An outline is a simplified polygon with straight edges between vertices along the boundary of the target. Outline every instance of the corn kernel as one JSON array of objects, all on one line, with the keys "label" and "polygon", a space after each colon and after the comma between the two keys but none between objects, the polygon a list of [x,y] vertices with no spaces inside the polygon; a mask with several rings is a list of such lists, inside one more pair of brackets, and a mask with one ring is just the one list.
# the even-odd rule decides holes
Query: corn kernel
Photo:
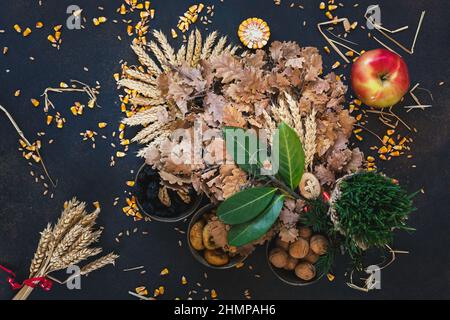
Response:
[{"label": "corn kernel", "polygon": [[135,185],[135,181],[127,181],[126,184],[127,186],[132,187]]},{"label": "corn kernel", "polygon": [[23,33],[24,38],[25,37],[29,36],[32,32],[33,31],[29,28],[26,28]]},{"label": "corn kernel", "polygon": [[31,102],[34,107],[38,107],[40,104],[40,102],[36,99],[33,98],[32,100],[31,98]]},{"label": "corn kernel", "polygon": [[23,32],[22,31],[21,27],[17,24],[15,24],[14,27],[15,31],[19,33]]},{"label": "corn kernel", "polygon": [[321,2],[319,6],[320,9],[323,10],[327,7],[326,6],[324,2]]},{"label": "corn kernel", "polygon": [[188,283],[186,277],[184,276],[182,276],[181,283],[182,285],[186,285]]},{"label": "corn kernel", "polygon": [[168,268],[164,268],[160,273],[161,276],[168,275],[169,273],[169,272]]},{"label": "corn kernel", "polygon": [[53,35],[50,35],[47,37],[48,41],[49,41],[53,43],[56,43],[57,41]]},{"label": "corn kernel", "polygon": [[107,123],[105,122],[100,122],[99,124],[98,122],[98,127],[101,129],[105,128],[107,125]]},{"label": "corn kernel", "polygon": [[216,299],[218,295],[217,294],[216,290],[212,289],[211,292],[211,297],[212,299]]},{"label": "corn kernel", "polygon": [[337,61],[333,64],[332,69],[336,69],[342,64],[338,61]]}]

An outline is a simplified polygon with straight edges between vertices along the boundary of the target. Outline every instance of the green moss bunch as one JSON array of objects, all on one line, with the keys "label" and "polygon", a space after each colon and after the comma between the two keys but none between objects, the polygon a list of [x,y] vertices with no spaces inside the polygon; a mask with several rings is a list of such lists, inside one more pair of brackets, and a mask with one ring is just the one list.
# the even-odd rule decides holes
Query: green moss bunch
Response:
[{"label": "green moss bunch", "polygon": [[333,205],[338,215],[338,223],[337,227],[345,234],[345,242],[344,246],[352,257],[357,256],[364,249],[375,247],[381,248],[393,241],[393,231],[397,229],[402,230],[415,230],[407,226],[407,219],[409,214],[415,210],[412,199],[415,194],[410,195],[402,188],[391,179],[375,172],[365,172],[356,174],[345,180],[340,183],[340,195]]}]

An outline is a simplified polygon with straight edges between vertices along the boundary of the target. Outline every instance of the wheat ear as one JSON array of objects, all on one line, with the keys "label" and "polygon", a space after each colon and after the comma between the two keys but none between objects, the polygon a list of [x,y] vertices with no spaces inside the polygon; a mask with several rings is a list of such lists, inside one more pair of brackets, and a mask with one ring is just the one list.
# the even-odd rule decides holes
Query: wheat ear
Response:
[{"label": "wheat ear", "polygon": [[206,39],[202,49],[201,55],[200,59],[204,60],[210,57],[213,47],[217,37],[217,31],[213,31],[215,32],[210,33]]},{"label": "wheat ear", "polygon": [[316,153],[316,110],[313,108],[310,114],[305,121],[305,136],[304,140],[305,162],[305,168],[313,169],[312,168],[315,153]]},{"label": "wheat ear", "polygon": [[194,57],[195,41],[195,33],[196,32],[192,31],[189,36],[187,45],[186,62],[190,65],[192,65],[193,55]]},{"label": "wheat ear", "polygon": [[36,251],[33,259],[30,266],[30,277],[36,274],[42,266],[45,259],[47,258],[48,250],[54,238],[53,239],[52,227],[49,223],[46,228],[42,233],[41,231],[41,237]]},{"label": "wheat ear", "polygon": [[197,66],[198,62],[200,61],[202,50],[202,45],[203,45],[202,41],[202,37],[201,33],[197,28],[195,31],[195,47],[193,56],[192,61],[192,65],[193,67]]},{"label": "wheat ear", "polygon": [[154,36],[158,41],[166,57],[170,64],[175,65],[177,61],[176,58],[175,51],[171,45],[169,43],[167,38],[164,34],[164,33],[160,31],[154,30],[153,33]]},{"label": "wheat ear", "polygon": [[161,74],[161,70],[155,62],[150,57],[146,52],[140,45],[134,44],[135,45],[131,45],[131,47],[138,57],[139,62],[143,65],[147,67],[150,74],[158,75]]}]

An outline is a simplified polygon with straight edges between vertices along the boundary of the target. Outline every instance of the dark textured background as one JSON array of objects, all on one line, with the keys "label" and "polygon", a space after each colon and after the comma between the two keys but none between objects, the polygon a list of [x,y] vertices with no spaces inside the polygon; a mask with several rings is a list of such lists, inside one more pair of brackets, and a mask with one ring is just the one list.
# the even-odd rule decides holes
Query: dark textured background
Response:
[{"label": "dark textured background", "polygon": [[[43,186],[34,183],[29,174],[30,168],[17,150],[17,135],[1,114],[0,137],[0,263],[16,271],[19,279],[24,279],[41,231],[49,221],[53,221],[58,217],[64,201],[76,195],[89,203],[98,200],[104,209],[98,223],[106,228],[100,244],[108,251],[113,250],[121,254],[116,268],[108,267],[83,279],[82,290],[72,291],[56,286],[49,294],[35,289],[33,299],[128,299],[127,291],[144,284],[151,290],[160,285],[167,286],[164,298],[187,297],[188,290],[195,289],[201,292],[193,297],[202,298],[203,288],[217,289],[220,298],[243,298],[244,289],[249,289],[253,298],[282,299],[351,299],[450,298],[449,229],[450,225],[449,162],[449,83],[438,87],[439,82],[449,80],[449,21],[450,2],[433,0],[408,0],[380,1],[385,25],[392,28],[408,24],[411,29],[398,36],[401,41],[410,43],[421,11],[428,10],[414,56],[406,56],[412,80],[433,91],[435,101],[431,110],[406,113],[398,109],[405,119],[419,130],[414,136],[414,160],[403,158],[380,165],[386,173],[397,178],[412,192],[423,187],[426,193],[415,198],[418,211],[412,215],[410,222],[418,230],[412,234],[398,234],[394,246],[411,254],[402,256],[382,275],[382,290],[365,294],[348,288],[345,284],[343,261],[339,260],[334,283],[324,280],[313,286],[302,288],[289,287],[278,281],[270,272],[265,260],[265,250],[261,247],[249,258],[245,270],[209,271],[192,259],[183,236],[174,230],[174,225],[157,223],[135,223],[121,212],[126,181],[132,178],[131,170],[136,170],[142,161],[130,154],[113,168],[109,168],[109,158],[114,151],[109,145],[113,138],[98,139],[96,150],[92,150],[89,143],[82,143],[79,133],[97,126],[100,120],[110,124],[104,131],[110,137],[121,117],[116,88],[112,74],[120,71],[119,60],[135,61],[123,23],[113,24],[111,20],[119,17],[115,12],[121,1],[45,0],[40,8],[37,0],[2,1],[0,9],[0,29],[6,29],[6,34],[0,34],[0,49],[7,45],[10,50],[7,56],[0,55],[0,103],[9,109],[31,140],[39,130],[48,132],[43,141],[56,139],[53,145],[44,144],[43,155],[52,174],[59,181],[53,200],[42,196]],[[203,1],[216,5],[214,23],[210,27],[230,36],[233,41],[237,41],[235,34],[240,21],[250,16],[258,16],[268,21],[272,30],[272,40],[294,40],[303,45],[322,47],[325,43],[316,29],[317,22],[325,20],[317,1],[295,1],[305,6],[305,10],[288,8],[291,1],[282,0],[282,6],[275,6],[272,0]],[[104,108],[86,111],[82,117],[74,118],[68,109],[75,100],[85,101],[84,97],[68,94],[53,97],[57,107],[69,121],[63,130],[46,127],[42,106],[36,110],[30,103],[30,98],[39,96],[45,88],[74,78],[91,84],[98,79],[102,86],[99,103]],[[83,8],[88,21],[84,30],[76,31],[63,30],[63,44],[60,52],[52,48],[46,39],[52,25],[65,23],[67,6],[74,3]],[[176,25],[178,16],[186,10],[191,1],[152,1],[157,16],[150,26],[168,32]],[[360,8],[351,8],[352,1],[343,1],[348,7],[339,10],[339,15],[363,22],[362,15],[370,1],[359,1]],[[11,28],[15,23],[32,26],[41,19],[45,24],[44,30],[34,30],[30,37],[24,38]],[[131,236],[118,245],[113,241],[118,232],[136,227],[149,231],[150,236]],[[351,39],[359,43],[361,49],[370,49],[378,46],[360,30],[351,34]],[[0,299],[9,299],[14,295],[0,274]],[[145,264],[148,274],[124,273],[121,269]],[[110,21],[94,29],[91,18],[106,15]],[[170,276],[161,279],[158,273],[164,266],[170,269]],[[324,58],[328,69],[338,55]],[[370,122],[371,127],[382,133],[375,117]],[[180,286],[181,275],[188,277],[189,286]],[[119,207],[112,207],[113,199],[120,196],[121,200]],[[374,141],[368,138],[362,146],[366,150]],[[23,91],[19,98],[12,97],[17,88]],[[97,9],[99,5],[105,8],[104,14]],[[208,271],[208,280],[204,280],[204,271]],[[179,248],[177,242],[183,240],[183,247]],[[202,288],[197,288],[195,282],[201,282]],[[307,27],[302,26],[303,19],[307,21]],[[118,41],[117,35],[121,35],[124,41]],[[177,226],[185,230],[186,223]],[[86,65],[90,72],[82,71]],[[28,56],[36,57],[33,63]]]}]

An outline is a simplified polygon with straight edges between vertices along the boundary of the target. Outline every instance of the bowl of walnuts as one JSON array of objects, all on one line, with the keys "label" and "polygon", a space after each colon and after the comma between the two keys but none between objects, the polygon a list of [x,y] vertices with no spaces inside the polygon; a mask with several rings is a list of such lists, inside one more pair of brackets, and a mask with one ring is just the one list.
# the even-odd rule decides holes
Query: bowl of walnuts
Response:
[{"label": "bowl of walnuts", "polygon": [[278,236],[271,240],[267,245],[267,257],[270,268],[275,275],[282,281],[288,284],[296,286],[304,286],[312,284],[321,279],[325,274],[318,265],[321,258],[327,255],[329,244],[329,240],[323,234],[314,234],[310,228],[301,225],[298,229],[299,236],[297,240],[291,243],[284,241]]},{"label": "bowl of walnuts", "polygon": [[219,220],[216,214],[217,204],[208,204],[197,211],[194,215],[189,225],[187,234],[189,247],[194,258],[202,264],[213,269],[227,269],[232,268],[245,260],[247,256],[239,254],[238,248],[229,245],[227,240],[228,226]]}]

